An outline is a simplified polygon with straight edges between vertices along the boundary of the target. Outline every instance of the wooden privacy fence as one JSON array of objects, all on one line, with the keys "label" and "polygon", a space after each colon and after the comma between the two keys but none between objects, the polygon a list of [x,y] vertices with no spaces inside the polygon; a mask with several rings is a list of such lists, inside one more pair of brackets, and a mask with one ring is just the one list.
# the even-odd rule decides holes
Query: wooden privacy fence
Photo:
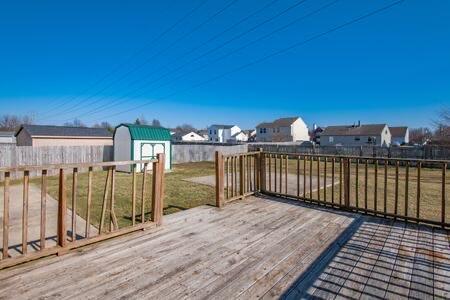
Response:
[{"label": "wooden privacy fence", "polygon": [[[163,210],[164,184],[164,154],[158,154],[157,159],[149,160],[124,161],[78,164],[70,164],[35,166],[23,166],[12,168],[0,168],[0,172],[4,175],[3,187],[2,242],[0,269],[37,258],[54,254],[62,254],[72,249],[138,230],[160,225],[162,220]],[[131,165],[131,174],[118,173],[122,176],[128,176],[131,182],[130,193],[120,203],[121,207],[126,206],[131,213],[129,217],[130,223],[120,228],[115,211],[116,205],[116,193],[121,192],[116,186],[117,180],[116,166]],[[93,203],[94,178],[98,175],[93,168],[103,168],[102,175],[106,172],[106,178],[100,203]],[[50,180],[58,181],[57,212],[54,222],[48,219],[50,215],[48,210],[54,201],[47,193]],[[39,182],[32,190],[40,190],[38,197],[38,205],[30,210],[30,180],[29,175],[31,171],[37,171],[41,174]],[[79,172],[81,168],[88,168],[85,198],[79,199]],[[94,210],[101,208],[98,225],[94,227],[92,214]],[[18,204],[10,200],[20,202],[19,215],[13,216],[13,208]],[[144,171],[137,176],[136,164],[144,164]],[[57,179],[48,176],[50,170],[58,170]],[[11,180],[12,173],[20,173],[22,178],[18,180]],[[28,233],[38,231],[37,239],[33,240]],[[149,164],[152,164],[151,186],[148,186],[150,168]],[[80,205],[86,208],[81,214],[77,214],[77,209]],[[71,173],[71,187],[69,192],[67,181]],[[151,215],[146,217],[146,210],[151,206]],[[66,193],[71,195],[69,203]],[[17,245],[11,239],[20,241]],[[19,221],[14,225],[15,216]]]},{"label": "wooden privacy fence", "polygon": [[[221,206],[224,202],[234,200],[258,192],[265,194],[291,198],[342,209],[415,222],[427,223],[450,228],[450,205],[447,199],[448,179],[446,174],[450,161],[440,160],[400,159],[351,156],[337,156],[325,155],[276,153],[259,151],[225,157],[216,152],[216,192],[217,206]],[[253,186],[247,184],[247,177],[251,173],[255,178]],[[250,171],[246,168],[245,161],[249,156],[252,160]]]}]

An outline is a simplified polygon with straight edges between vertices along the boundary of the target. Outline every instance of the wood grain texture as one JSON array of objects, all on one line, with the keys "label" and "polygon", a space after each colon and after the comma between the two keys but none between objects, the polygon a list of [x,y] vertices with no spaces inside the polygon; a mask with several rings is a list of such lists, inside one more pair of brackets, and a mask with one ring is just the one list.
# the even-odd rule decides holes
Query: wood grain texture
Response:
[{"label": "wood grain texture", "polygon": [[[139,232],[86,247],[65,256],[36,261],[0,271],[0,293],[4,299],[56,298],[75,299],[82,298],[181,299],[234,299],[315,298],[385,298],[396,299],[409,296],[422,297],[428,293],[448,299],[448,275],[450,254],[447,231],[430,227],[329,209],[308,204],[264,196],[247,198],[227,205],[222,209],[209,206],[202,206],[165,216],[165,223],[156,231]],[[432,275],[435,281],[427,280]]]}]

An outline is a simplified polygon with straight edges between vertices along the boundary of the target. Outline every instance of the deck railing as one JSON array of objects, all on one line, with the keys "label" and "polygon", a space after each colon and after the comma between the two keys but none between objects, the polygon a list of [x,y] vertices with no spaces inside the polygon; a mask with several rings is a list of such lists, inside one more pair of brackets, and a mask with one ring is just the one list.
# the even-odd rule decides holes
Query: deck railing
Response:
[{"label": "deck railing", "polygon": [[[68,250],[138,230],[160,225],[162,220],[163,210],[164,180],[164,154],[159,154],[157,159],[148,160],[93,163],[32,166],[24,166],[9,168],[1,167],[0,171],[4,176],[4,180],[0,184],[3,189],[2,236],[0,269],[37,258],[54,254],[63,254]],[[49,180],[57,184],[57,192],[53,191],[57,199],[56,222],[52,223],[48,219],[50,214],[48,206],[55,201],[49,202],[48,196]],[[116,215],[116,193],[120,193],[125,200],[120,203],[121,208],[131,213],[122,219],[129,218],[121,226]],[[30,179],[29,175],[31,171],[37,171],[41,173],[39,180],[35,179],[33,199],[36,203],[36,197],[40,197],[38,205],[34,205],[30,212]],[[131,172],[126,174],[120,173],[121,178],[127,182],[121,186],[122,190],[117,189],[117,175],[116,168],[120,166],[131,166]],[[12,193],[14,187],[14,201],[18,200],[17,193],[21,190],[22,197],[19,212],[17,203],[11,203]],[[21,224],[11,224],[11,204],[14,204],[15,221],[21,218]],[[21,179],[15,180],[11,179],[13,173],[22,173]],[[96,194],[99,203],[94,203],[93,198],[94,189],[103,195]],[[47,174],[52,170],[59,170],[59,175],[52,177]],[[137,164],[143,164],[143,171],[137,175]],[[80,186],[81,169],[88,172],[83,174],[83,187]],[[11,230],[15,235],[12,240],[22,240],[17,244],[11,240]],[[93,220],[94,209],[97,214],[97,225]],[[29,236],[30,231],[35,233],[38,229],[39,235]],[[149,176],[151,170],[151,186],[148,186]],[[149,217],[146,213],[151,205],[151,212]],[[82,188],[83,198],[78,197]],[[68,185],[68,178],[71,174],[71,180]],[[40,195],[35,195],[40,188]],[[125,184],[127,191],[123,191]],[[81,221],[85,224],[77,225]],[[79,206],[85,209],[79,210]],[[104,171],[93,171],[97,169]]]},{"label": "deck railing", "polygon": [[[217,152],[216,168],[219,172],[217,178],[217,194],[224,193],[229,193],[228,184],[221,183],[228,178],[226,169],[228,164],[227,157],[231,162],[232,180],[237,181],[233,183],[232,187],[245,184],[238,175],[233,177],[234,171],[241,168],[233,168],[235,160],[250,156],[254,158],[254,174],[259,174],[258,184],[249,192],[259,192],[265,194],[291,198],[347,210],[416,222],[428,223],[450,228],[450,205],[447,199],[448,180],[446,174],[450,161],[437,160],[402,159],[305,154],[274,153],[258,151],[226,157],[221,161],[221,154]],[[247,193],[235,195],[232,191],[232,197],[224,197],[225,202],[244,197]]]},{"label": "deck railing", "polygon": [[260,189],[260,167],[259,167],[261,151],[237,154],[223,155],[216,151],[216,186],[220,186],[220,188],[216,190],[216,206],[221,207],[224,203],[245,197],[253,194]]}]

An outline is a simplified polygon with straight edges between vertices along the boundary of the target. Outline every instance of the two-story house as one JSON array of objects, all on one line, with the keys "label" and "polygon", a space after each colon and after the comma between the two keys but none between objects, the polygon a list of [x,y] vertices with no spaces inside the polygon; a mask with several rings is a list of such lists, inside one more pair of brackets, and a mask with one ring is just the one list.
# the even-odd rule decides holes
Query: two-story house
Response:
[{"label": "two-story house", "polygon": [[223,143],[227,142],[240,141],[239,138],[239,134],[242,131],[238,126],[234,125],[221,125],[215,124],[208,127],[208,138],[210,142],[214,142]]},{"label": "two-story house", "polygon": [[359,123],[356,125],[329,126],[325,128],[320,137],[320,146],[361,146],[365,145],[388,146],[391,144],[391,134],[389,128],[386,124],[362,124]]},{"label": "two-story house", "polygon": [[305,141],[309,141],[308,129],[304,121],[299,117],[288,117],[278,119],[272,122],[264,122],[257,125],[256,130],[256,142],[286,142]]},{"label": "two-story house", "polygon": [[394,145],[399,145],[408,144],[409,142],[409,131],[408,127],[402,126],[404,127],[389,127],[389,128],[391,135],[391,143]]}]

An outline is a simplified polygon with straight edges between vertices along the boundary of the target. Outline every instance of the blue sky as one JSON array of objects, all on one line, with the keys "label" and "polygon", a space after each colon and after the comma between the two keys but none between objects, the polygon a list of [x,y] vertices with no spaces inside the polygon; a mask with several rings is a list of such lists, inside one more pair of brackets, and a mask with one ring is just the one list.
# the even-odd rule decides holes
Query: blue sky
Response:
[{"label": "blue sky", "polygon": [[[247,68],[240,67],[395,1],[309,0],[284,13],[288,7],[293,7],[299,0],[251,0],[85,1],[17,1],[0,2],[0,114],[33,114],[40,124],[59,124],[77,117],[89,125],[104,120],[114,123],[131,121],[142,114],[148,119],[158,118],[167,127],[187,122],[201,128],[213,123],[234,123],[248,129],[261,122],[284,116],[300,116],[309,124],[329,125],[355,123],[387,123],[393,125],[428,126],[439,108],[450,103],[450,0],[407,0],[383,12]],[[291,26],[255,43],[251,42],[292,22]],[[195,11],[171,30],[167,30],[195,7]],[[293,21],[309,14],[304,20]]]}]

